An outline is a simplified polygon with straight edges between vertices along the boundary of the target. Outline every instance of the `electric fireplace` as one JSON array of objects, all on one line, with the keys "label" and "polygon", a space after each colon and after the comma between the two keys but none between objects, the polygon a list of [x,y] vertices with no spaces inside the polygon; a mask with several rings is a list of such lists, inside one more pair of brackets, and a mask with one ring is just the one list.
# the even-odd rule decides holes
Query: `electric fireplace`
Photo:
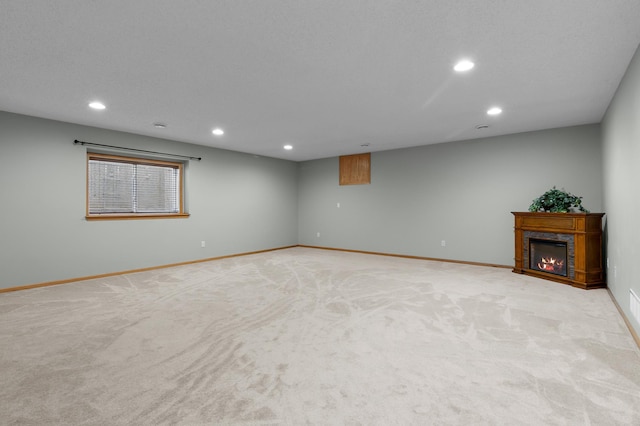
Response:
[{"label": "electric fireplace", "polygon": [[567,242],[550,240],[545,240],[533,238],[529,238],[529,265],[531,269],[567,277]]},{"label": "electric fireplace", "polygon": [[515,217],[515,265],[513,272],[524,274],[559,282],[585,289],[606,287],[602,258],[602,213],[557,213],[535,212],[512,212]]}]

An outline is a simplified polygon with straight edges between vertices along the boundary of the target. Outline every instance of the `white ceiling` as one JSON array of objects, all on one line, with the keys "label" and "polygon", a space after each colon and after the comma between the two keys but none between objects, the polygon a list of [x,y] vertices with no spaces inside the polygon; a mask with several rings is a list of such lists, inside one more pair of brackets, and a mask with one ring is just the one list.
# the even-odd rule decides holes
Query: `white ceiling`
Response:
[{"label": "white ceiling", "polygon": [[[107,1],[67,0],[0,0],[0,110],[297,161],[521,132],[540,129],[600,122],[606,109],[640,41],[640,0],[224,0],[111,0]],[[477,66],[465,75],[453,73],[452,67],[459,58],[471,58]],[[102,100],[108,109],[97,112],[86,107],[91,100]],[[505,110],[499,117],[487,117],[486,110],[496,104]],[[210,130],[219,126],[227,132],[221,137],[214,137]],[[155,121],[167,124],[165,130],[152,127]],[[295,146],[291,152],[281,149],[286,143]],[[489,129],[477,130],[479,124],[489,124]]]}]

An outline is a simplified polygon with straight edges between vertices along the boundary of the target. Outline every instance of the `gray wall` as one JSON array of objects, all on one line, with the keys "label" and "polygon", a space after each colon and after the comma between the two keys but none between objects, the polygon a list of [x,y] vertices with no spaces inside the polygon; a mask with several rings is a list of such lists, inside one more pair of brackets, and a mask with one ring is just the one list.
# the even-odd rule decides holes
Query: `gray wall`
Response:
[{"label": "gray wall", "polygon": [[607,215],[607,255],[609,259],[608,276],[608,286],[636,330],[640,335],[640,323],[632,317],[629,308],[630,288],[640,297],[640,227],[638,223],[638,212],[640,212],[640,193],[639,189],[640,179],[640,48],[636,53],[610,105],[602,125],[603,141],[603,163],[604,199]]},{"label": "gray wall", "polygon": [[[371,163],[371,185],[338,186],[338,157],[300,163],[298,194],[299,228],[299,244],[479,262],[513,266],[514,248],[512,211],[526,211],[532,200],[554,186],[584,197],[583,205],[593,212],[602,212],[602,174],[600,125],[586,125],[459,142],[424,146],[416,148],[373,153]],[[441,240],[446,240],[446,247],[441,246]]]},{"label": "gray wall", "polygon": [[[584,205],[595,212],[602,211],[602,187],[600,125],[590,125],[373,153],[371,185],[338,186],[338,157],[297,163],[141,136],[0,112],[0,196],[4,205],[0,227],[0,288],[128,270],[297,244],[320,246],[509,265],[513,265],[513,211],[525,211],[533,199],[554,185],[584,197]],[[203,161],[189,161],[186,172],[189,219],[171,219],[91,222],[85,221],[85,148],[73,145],[73,139],[204,157]],[[206,240],[207,248],[200,248],[200,240]]]},{"label": "gray wall", "polygon": [[[297,163],[267,158],[118,132],[0,112],[0,198],[2,205],[0,216],[0,288],[4,288],[168,264],[297,244]],[[89,222],[84,219],[85,211],[86,148],[72,144],[74,139],[106,144],[203,157],[203,161],[190,161],[186,168],[186,207],[191,216],[187,219],[128,220]],[[201,248],[201,240],[206,240],[206,248]]]}]

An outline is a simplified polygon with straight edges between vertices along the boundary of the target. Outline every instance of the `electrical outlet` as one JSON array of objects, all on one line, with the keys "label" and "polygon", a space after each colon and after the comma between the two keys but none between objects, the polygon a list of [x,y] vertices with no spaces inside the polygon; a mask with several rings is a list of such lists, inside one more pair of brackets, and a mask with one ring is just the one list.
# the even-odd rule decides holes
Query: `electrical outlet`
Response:
[{"label": "electrical outlet", "polygon": [[206,243],[203,239],[201,242],[201,246],[203,249],[206,245]]},{"label": "electrical outlet", "polygon": [[339,201],[337,204],[337,208],[340,208],[341,207]]},{"label": "electrical outlet", "polygon": [[441,240],[441,247],[446,247],[446,242],[445,240]]},{"label": "electrical outlet", "polygon": [[321,236],[320,232],[317,232],[317,238],[320,238],[320,234]]}]

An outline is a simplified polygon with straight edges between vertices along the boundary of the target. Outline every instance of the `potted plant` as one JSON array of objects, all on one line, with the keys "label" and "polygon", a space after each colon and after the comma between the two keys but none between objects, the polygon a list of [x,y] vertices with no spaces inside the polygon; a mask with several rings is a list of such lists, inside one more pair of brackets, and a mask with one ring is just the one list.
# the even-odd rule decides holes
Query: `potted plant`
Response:
[{"label": "potted plant", "polygon": [[565,189],[559,190],[554,187],[535,199],[533,201],[529,208],[529,212],[551,212],[566,213],[568,212],[577,213],[581,212],[588,213],[590,212],[582,206],[582,196],[576,196],[564,190]]}]

